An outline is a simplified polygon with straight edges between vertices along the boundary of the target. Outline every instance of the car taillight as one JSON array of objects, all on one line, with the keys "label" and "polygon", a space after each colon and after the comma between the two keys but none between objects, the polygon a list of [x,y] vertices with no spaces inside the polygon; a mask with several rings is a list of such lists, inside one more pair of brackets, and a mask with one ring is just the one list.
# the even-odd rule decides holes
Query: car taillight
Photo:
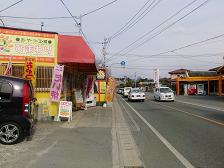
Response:
[{"label": "car taillight", "polygon": [[22,115],[25,117],[28,117],[29,115],[29,107],[30,109],[29,105],[30,107],[29,102],[30,101],[29,96],[28,86],[27,82],[24,86],[23,97],[22,111]]}]

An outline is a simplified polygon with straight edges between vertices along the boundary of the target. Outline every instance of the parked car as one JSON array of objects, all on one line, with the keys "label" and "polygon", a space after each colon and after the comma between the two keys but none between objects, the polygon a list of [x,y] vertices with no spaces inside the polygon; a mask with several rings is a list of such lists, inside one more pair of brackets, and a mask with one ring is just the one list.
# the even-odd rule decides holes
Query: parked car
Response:
[{"label": "parked car", "polygon": [[123,93],[123,97],[128,97],[129,92],[131,91],[132,87],[124,87]]},{"label": "parked car", "polygon": [[131,89],[131,90],[128,95],[128,100],[131,101],[138,101],[136,100],[144,102],[145,98],[145,93],[141,90],[138,88],[135,88]]},{"label": "parked car", "polygon": [[9,145],[17,143],[23,140],[25,137],[30,135],[32,127],[31,114],[31,110],[32,102],[34,101],[32,84],[30,82],[20,78],[4,76],[0,76],[0,143]]},{"label": "parked car", "polygon": [[175,99],[174,92],[168,87],[158,87],[160,88],[156,88],[154,92],[154,99],[160,101],[174,101]]}]

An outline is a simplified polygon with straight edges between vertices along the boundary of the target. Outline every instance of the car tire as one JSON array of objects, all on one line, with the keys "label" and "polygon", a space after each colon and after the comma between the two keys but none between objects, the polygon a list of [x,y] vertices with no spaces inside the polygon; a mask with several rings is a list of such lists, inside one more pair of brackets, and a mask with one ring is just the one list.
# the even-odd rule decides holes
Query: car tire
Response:
[{"label": "car tire", "polygon": [[23,140],[23,138],[24,138],[22,129],[20,125],[14,122],[5,122],[0,125],[0,143],[7,145],[10,145],[15,144]]},{"label": "car tire", "polygon": [[161,101],[161,98],[159,96],[158,101]]},{"label": "car tire", "polygon": [[140,101],[144,102],[144,98],[143,100]]}]

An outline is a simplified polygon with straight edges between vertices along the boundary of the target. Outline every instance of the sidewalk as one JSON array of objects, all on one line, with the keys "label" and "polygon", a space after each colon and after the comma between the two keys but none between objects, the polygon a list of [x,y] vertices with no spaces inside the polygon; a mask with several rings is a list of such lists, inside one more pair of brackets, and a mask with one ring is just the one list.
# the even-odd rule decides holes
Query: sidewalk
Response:
[{"label": "sidewalk", "polygon": [[[11,146],[1,146],[1,153],[5,154],[4,160],[0,161],[0,167],[5,168],[62,168],[119,168],[123,167],[128,168],[139,168],[143,165],[139,157],[138,151],[128,125],[127,124],[123,116],[120,106],[119,107],[116,97],[113,103],[113,107],[92,107],[85,111],[74,112],[73,118],[72,122],[42,123],[38,123],[36,132],[33,137],[32,141],[27,141]],[[14,150],[14,153],[10,152]]]}]

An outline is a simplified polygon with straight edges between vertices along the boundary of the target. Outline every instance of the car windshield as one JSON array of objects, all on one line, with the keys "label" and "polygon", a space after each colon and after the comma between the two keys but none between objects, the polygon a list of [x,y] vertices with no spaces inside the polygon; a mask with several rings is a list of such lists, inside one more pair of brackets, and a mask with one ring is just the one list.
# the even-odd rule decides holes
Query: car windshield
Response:
[{"label": "car windshield", "polygon": [[133,93],[138,93],[142,92],[139,88],[135,88],[130,91]]},{"label": "car windshield", "polygon": [[169,88],[160,88],[160,93],[169,93],[173,91]]}]

